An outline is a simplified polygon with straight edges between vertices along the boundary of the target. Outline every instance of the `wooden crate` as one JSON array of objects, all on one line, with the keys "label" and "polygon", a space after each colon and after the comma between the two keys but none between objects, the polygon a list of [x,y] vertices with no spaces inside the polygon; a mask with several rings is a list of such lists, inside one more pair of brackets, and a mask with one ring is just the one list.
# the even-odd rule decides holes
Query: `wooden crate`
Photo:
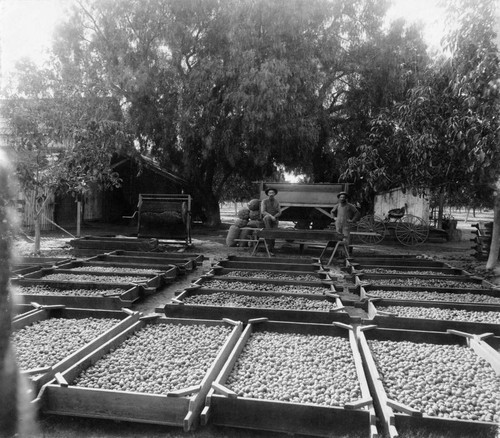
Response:
[{"label": "wooden crate", "polygon": [[[250,307],[223,306],[187,304],[182,301],[187,297],[197,295],[208,295],[220,292],[228,292],[227,290],[205,288],[194,286],[186,289],[179,294],[171,303],[167,303],[163,308],[156,309],[157,312],[163,312],[168,317],[191,318],[222,318],[226,317],[245,322],[256,318],[265,317],[277,321],[293,321],[311,323],[329,324],[335,322],[350,323],[358,319],[352,319],[346,311],[340,299],[335,294],[322,296],[314,295],[310,295],[288,294],[289,297],[306,297],[312,300],[325,300],[336,304],[335,310],[327,311],[304,310]],[[257,296],[262,298],[271,297],[278,295],[287,295],[282,293],[243,291],[231,290],[230,292],[245,296]]]},{"label": "wooden crate", "polygon": [[[375,413],[360,355],[352,330],[330,325],[286,323],[265,320],[251,322],[246,328],[214,383],[207,397],[207,404],[202,415],[202,423],[209,424],[296,434],[304,434],[308,436],[356,436],[377,437]],[[362,395],[360,400],[348,406],[324,406],[315,404],[252,398],[239,396],[225,386],[227,380],[252,334],[258,331],[318,335],[340,337],[349,340],[357,373],[357,379],[360,385]],[[332,362],[336,361],[332,350]],[[300,356],[297,361],[303,360]]]},{"label": "wooden crate", "polygon": [[[116,325],[74,352],[68,352],[67,356],[47,367],[28,370],[22,368],[21,373],[29,377],[34,387],[35,397],[39,392],[43,385],[54,379],[55,374],[72,365],[98,347],[111,339],[119,333],[136,323],[141,315],[139,312],[133,312],[129,310],[116,311],[102,310],[68,308],[63,305],[55,305],[51,306],[40,306],[34,307],[32,311],[20,315],[12,320],[12,330],[17,331],[34,323],[44,320],[56,318],[70,318],[74,319],[93,318],[112,318],[117,320]],[[33,344],[34,349],[38,348],[37,344]]]},{"label": "wooden crate", "polygon": [[[44,305],[55,305],[62,304],[68,307],[78,308],[116,310],[132,307],[134,303],[138,301],[146,294],[148,290],[140,286],[131,284],[123,285],[100,283],[89,283],[59,282],[40,279],[12,279],[10,283],[14,286],[45,286],[66,291],[70,291],[75,288],[82,289],[94,289],[103,291],[101,296],[80,296],[68,294],[60,295],[49,295],[31,294],[15,292],[23,303],[28,303],[35,302]],[[106,290],[117,289],[124,290],[118,295],[114,294],[106,294]]]},{"label": "wooden crate", "polygon": [[[142,318],[133,326],[123,331],[74,365],[61,372],[61,384],[55,381],[46,385],[41,396],[41,404],[42,412],[50,414],[76,416],[168,425],[184,427],[185,432],[195,428],[199,421],[199,416],[204,406],[205,398],[213,381],[219,373],[242,332],[243,326],[240,322],[207,320],[182,320],[160,317],[160,315],[151,315]],[[225,343],[218,352],[215,360],[205,374],[199,386],[162,395],[146,393],[87,388],[71,385],[76,377],[84,370],[92,366],[96,361],[116,348],[129,337],[149,324],[163,324],[168,331],[168,324],[195,325],[229,325],[233,328]],[[194,341],[186,338],[186,342]]]},{"label": "wooden crate", "polygon": [[[428,343],[440,345],[461,345],[471,347],[476,354],[483,358],[491,365],[498,375],[500,371],[500,355],[488,346],[480,337],[451,330],[447,333],[427,331],[395,330],[380,328],[373,326],[365,326],[363,330],[357,331],[358,341],[372,395],[373,395],[378,416],[388,437],[398,437],[400,432],[409,431],[417,436],[426,436],[441,432],[447,436],[468,437],[477,436],[494,438],[499,428],[496,423],[444,418],[428,415],[396,401],[389,399],[384,384],[384,377],[377,367],[368,343],[369,340],[389,340],[397,342],[409,341],[416,343]],[[406,370],[406,376],[412,370]]]},{"label": "wooden crate", "polygon": [[445,332],[450,329],[459,330],[475,334],[479,334],[490,332],[496,335],[500,335],[500,324],[479,322],[461,321],[457,319],[449,320],[422,318],[412,318],[390,313],[383,311],[386,306],[404,307],[417,307],[434,308],[451,310],[463,310],[483,312],[495,312],[500,316],[500,305],[463,304],[459,303],[452,304],[446,303],[422,301],[414,301],[402,303],[399,301],[384,299],[377,299],[366,302],[368,318],[362,321],[366,324],[375,324],[379,327],[398,329],[421,330],[436,331]]}]

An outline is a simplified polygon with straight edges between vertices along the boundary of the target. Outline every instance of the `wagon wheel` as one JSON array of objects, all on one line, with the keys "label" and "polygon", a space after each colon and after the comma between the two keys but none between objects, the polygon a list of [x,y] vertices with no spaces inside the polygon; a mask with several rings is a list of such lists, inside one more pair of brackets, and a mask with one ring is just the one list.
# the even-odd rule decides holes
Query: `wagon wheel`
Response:
[{"label": "wagon wheel", "polygon": [[421,244],[427,240],[429,233],[429,227],[423,219],[413,215],[405,215],[396,222],[395,231],[396,237],[401,244],[408,246],[413,246]]},{"label": "wagon wheel", "polygon": [[375,236],[365,236],[361,235],[357,236],[363,243],[370,244],[376,244],[382,241],[384,238],[386,230],[385,224],[381,218],[375,215],[369,215],[362,217],[358,223],[357,228],[357,232],[371,232],[379,234]]}]

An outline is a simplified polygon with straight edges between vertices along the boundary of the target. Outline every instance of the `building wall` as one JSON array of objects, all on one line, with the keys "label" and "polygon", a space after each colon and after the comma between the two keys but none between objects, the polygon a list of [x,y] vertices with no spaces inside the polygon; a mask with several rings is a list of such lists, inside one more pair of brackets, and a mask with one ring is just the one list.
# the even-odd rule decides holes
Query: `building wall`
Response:
[{"label": "building wall", "polygon": [[421,196],[415,196],[407,190],[404,194],[401,189],[395,189],[383,194],[375,195],[374,214],[384,219],[386,218],[389,210],[404,207],[406,203],[408,205],[406,213],[419,217],[428,222],[429,220],[430,207],[428,198]]}]

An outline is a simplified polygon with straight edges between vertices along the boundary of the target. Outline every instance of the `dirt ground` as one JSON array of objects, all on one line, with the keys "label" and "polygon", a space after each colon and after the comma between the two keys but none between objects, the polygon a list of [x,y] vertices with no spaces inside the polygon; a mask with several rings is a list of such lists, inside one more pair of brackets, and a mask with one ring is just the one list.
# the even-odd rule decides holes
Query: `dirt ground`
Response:
[{"label": "dirt ground", "polygon": [[[266,438],[277,437],[286,438],[285,434],[258,431],[242,430],[213,426],[204,427],[192,432],[186,433],[175,427],[130,423],[82,418],[51,416],[43,416],[37,424],[37,431],[31,436],[49,438],[84,437],[95,437],[124,438],[128,437],[171,438],[183,437],[206,438],[228,438],[232,437],[251,438]],[[160,247],[169,251],[186,251],[190,253],[203,254],[205,258],[202,266],[198,266],[194,271],[177,279],[174,283],[165,287],[136,305],[134,309],[146,314],[159,311],[180,291],[209,270],[213,264],[231,254],[242,255],[250,255],[250,248],[226,247],[225,240],[228,224],[219,230],[208,230],[200,227],[192,229],[192,247],[185,249],[182,245],[159,241]],[[374,246],[358,245],[354,246],[354,254],[407,254],[422,255],[446,262],[453,267],[464,269],[470,273],[486,279],[500,285],[500,277],[495,274],[486,274],[485,268],[486,260],[478,260],[472,256],[472,228],[467,224],[463,224],[461,240],[452,242],[447,241],[429,242],[417,247],[405,247],[397,242],[386,242]],[[42,256],[71,257],[70,235],[60,232],[44,233],[42,240]],[[96,224],[86,224],[81,235],[127,236],[133,233],[135,229]],[[286,245],[281,247],[277,245],[276,256],[319,256],[320,249],[306,249],[304,254],[300,254],[296,246]],[[26,256],[33,252],[33,243],[26,238],[18,237],[14,243],[14,253],[19,256]],[[340,272],[341,260],[335,260],[330,270]],[[266,257],[265,253],[260,253],[257,257]]]}]

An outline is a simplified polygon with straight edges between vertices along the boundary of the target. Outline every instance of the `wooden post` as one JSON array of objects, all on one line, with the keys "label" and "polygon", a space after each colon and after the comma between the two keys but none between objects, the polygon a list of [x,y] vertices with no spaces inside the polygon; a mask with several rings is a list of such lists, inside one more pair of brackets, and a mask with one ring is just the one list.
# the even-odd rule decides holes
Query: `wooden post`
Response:
[{"label": "wooden post", "polygon": [[77,202],[77,224],[76,235],[77,237],[81,237],[81,202],[79,199]]}]

